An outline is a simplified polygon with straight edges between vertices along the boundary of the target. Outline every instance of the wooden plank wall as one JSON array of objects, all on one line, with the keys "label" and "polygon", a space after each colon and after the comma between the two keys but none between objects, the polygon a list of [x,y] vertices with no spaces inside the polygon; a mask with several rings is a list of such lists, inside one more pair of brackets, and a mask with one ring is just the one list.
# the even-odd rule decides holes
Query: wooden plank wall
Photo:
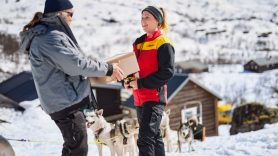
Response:
[{"label": "wooden plank wall", "polygon": [[176,130],[180,127],[181,119],[181,111],[184,107],[184,103],[191,101],[201,101],[203,109],[202,114],[203,112],[203,124],[206,128],[206,135],[209,136],[213,136],[218,135],[217,106],[217,98],[191,81],[189,81],[176,95],[169,103],[166,109],[171,109],[170,118],[170,125],[171,129]]}]

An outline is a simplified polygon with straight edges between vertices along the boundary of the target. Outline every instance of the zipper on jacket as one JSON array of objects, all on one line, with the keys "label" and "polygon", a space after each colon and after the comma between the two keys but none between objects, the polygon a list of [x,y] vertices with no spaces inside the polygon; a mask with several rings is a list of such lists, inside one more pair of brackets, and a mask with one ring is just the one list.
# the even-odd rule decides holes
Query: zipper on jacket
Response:
[{"label": "zipper on jacket", "polygon": [[76,95],[77,97],[78,95],[77,90],[75,88],[73,82],[70,82],[70,84]]},{"label": "zipper on jacket", "polygon": [[77,90],[75,88],[73,82],[69,80],[69,75],[66,74],[65,77],[66,81],[69,82],[70,85],[74,92],[77,97],[78,95]]}]

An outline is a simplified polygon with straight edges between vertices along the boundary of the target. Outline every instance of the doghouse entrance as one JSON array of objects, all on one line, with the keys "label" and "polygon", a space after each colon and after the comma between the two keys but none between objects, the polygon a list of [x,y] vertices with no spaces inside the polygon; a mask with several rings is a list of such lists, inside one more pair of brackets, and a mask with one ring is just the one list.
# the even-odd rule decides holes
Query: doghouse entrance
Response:
[{"label": "doghouse entrance", "polygon": [[190,119],[195,119],[197,120],[197,124],[195,128],[193,129],[194,139],[200,140],[203,141],[205,140],[206,133],[204,132],[206,131],[205,126],[201,123],[203,123],[202,114],[202,103],[199,101],[190,101],[185,103],[183,109],[181,111],[181,123],[183,124],[187,123]]},{"label": "doghouse entrance", "polygon": [[181,111],[181,121],[182,123],[186,123],[188,120],[193,118],[197,119],[198,123],[202,124],[203,123],[202,120],[202,103],[199,101],[189,101],[191,102],[187,102],[184,104],[184,108]]}]

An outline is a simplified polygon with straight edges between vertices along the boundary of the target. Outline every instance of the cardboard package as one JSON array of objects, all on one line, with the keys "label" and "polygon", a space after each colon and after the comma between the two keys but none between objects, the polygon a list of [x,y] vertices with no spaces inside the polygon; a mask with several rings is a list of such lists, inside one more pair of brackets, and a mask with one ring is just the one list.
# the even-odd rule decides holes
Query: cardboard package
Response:
[{"label": "cardboard package", "polygon": [[[131,74],[137,73],[139,70],[139,66],[135,55],[134,52],[127,52],[129,53],[124,53],[116,55],[112,57],[105,59],[105,62],[110,63],[118,63],[118,66],[123,70],[124,74],[124,78]],[[112,78],[107,76],[105,77],[98,77],[90,78],[90,80],[91,84],[102,83],[109,83],[115,81],[111,79]]]}]

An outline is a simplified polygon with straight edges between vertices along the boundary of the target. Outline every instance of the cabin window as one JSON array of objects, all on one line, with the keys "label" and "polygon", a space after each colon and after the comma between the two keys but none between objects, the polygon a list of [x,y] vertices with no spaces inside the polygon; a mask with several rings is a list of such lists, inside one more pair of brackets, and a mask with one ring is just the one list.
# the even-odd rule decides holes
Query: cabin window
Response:
[{"label": "cabin window", "polygon": [[202,120],[202,103],[199,101],[189,101],[185,103],[184,104],[184,105],[182,109],[181,110],[181,121],[182,123],[186,123],[189,119],[193,118],[197,119],[197,120],[201,125],[203,121]]}]

